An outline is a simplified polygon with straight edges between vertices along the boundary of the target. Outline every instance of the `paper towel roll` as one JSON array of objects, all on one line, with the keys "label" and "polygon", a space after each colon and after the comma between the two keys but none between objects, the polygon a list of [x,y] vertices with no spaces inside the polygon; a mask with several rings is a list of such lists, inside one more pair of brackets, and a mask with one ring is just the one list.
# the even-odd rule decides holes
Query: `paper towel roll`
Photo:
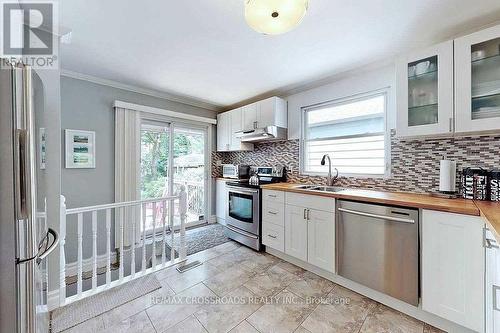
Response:
[{"label": "paper towel roll", "polygon": [[447,193],[456,191],[456,162],[449,160],[440,160],[440,176],[439,191]]}]

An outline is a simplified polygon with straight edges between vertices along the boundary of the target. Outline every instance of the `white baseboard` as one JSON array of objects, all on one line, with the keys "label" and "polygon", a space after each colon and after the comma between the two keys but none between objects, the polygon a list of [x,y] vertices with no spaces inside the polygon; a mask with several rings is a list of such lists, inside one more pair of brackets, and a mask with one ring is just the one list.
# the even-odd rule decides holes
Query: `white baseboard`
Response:
[{"label": "white baseboard", "polygon": [[51,311],[59,307],[59,290],[55,290],[51,291],[48,291],[47,296],[47,306],[49,311]]},{"label": "white baseboard", "polygon": [[224,226],[228,225],[227,224],[225,220],[226,219],[222,219],[215,216],[216,222]]},{"label": "white baseboard", "polygon": [[442,318],[422,310],[420,306],[416,307],[389,296],[349,280],[330,272],[324,270],[296,258],[290,256],[282,252],[266,247],[266,252],[277,257],[316,274],[337,284],[354,291],[369,298],[424,322],[448,332],[461,333],[472,333],[473,331]]},{"label": "white baseboard", "polygon": [[[78,262],[70,262],[72,263],[67,263],[65,267],[66,270],[65,275],[68,276],[72,276],[77,275],[78,271]],[[93,268],[93,258],[85,258],[82,263],[83,267],[83,271],[91,271]],[[97,267],[105,267],[107,264],[107,254],[97,255]],[[112,251],[110,261],[111,259],[111,263],[115,263],[117,260],[117,253]]]}]

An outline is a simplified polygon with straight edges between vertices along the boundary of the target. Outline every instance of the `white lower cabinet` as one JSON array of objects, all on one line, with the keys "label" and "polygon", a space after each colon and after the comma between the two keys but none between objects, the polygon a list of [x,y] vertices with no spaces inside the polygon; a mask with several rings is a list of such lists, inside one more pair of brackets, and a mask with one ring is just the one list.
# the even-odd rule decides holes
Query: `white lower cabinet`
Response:
[{"label": "white lower cabinet", "polygon": [[283,202],[263,201],[262,204],[262,220],[282,227],[284,226],[284,211],[285,207]]},{"label": "white lower cabinet", "polygon": [[[335,200],[333,199],[308,195],[299,195],[286,193],[285,218],[285,253],[299,259],[330,272],[334,272],[335,264]],[[299,202],[305,203],[308,206],[301,206],[293,205]],[[320,207],[325,210],[317,209]]]},{"label": "white lower cabinet", "polygon": [[491,232],[487,230],[486,238],[487,236],[486,249],[486,290],[485,294],[486,302],[486,322],[485,333],[496,333],[500,332],[500,251],[499,244],[496,240]]},{"label": "white lower cabinet", "polygon": [[307,261],[308,236],[307,238],[308,225],[306,215],[308,210],[304,207],[294,206],[287,204],[285,210],[285,253],[289,255],[304,261]]},{"label": "white lower cabinet", "polygon": [[483,246],[483,231],[484,223],[480,217],[461,215],[427,210],[423,210],[422,219],[422,309],[478,332],[484,332],[484,294],[485,250]]},{"label": "white lower cabinet", "polygon": [[225,225],[226,223],[226,213],[227,207],[228,197],[226,186],[226,180],[223,180],[219,179],[217,180],[216,181],[216,214],[217,222],[222,224]]},{"label": "white lower cabinet", "polygon": [[285,251],[284,226],[285,214],[284,197],[284,193],[279,191],[264,190],[262,194],[262,243],[267,246],[276,250],[283,252]]},{"label": "white lower cabinet", "polygon": [[330,212],[315,210],[309,210],[308,216],[309,220],[307,233],[308,237],[308,262],[314,265],[330,272],[334,272],[335,240],[335,226],[334,221],[335,215]]},{"label": "white lower cabinet", "polygon": [[284,252],[285,250],[284,245],[285,247],[284,234],[284,227],[280,226],[270,223],[264,223],[262,229],[262,242],[263,244],[279,251]]}]

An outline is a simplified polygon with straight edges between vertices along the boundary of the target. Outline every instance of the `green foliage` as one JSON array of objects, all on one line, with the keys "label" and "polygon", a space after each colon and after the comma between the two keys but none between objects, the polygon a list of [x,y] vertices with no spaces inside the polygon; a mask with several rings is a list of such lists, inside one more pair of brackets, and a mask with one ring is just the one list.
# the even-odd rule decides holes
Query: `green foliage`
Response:
[{"label": "green foliage", "polygon": [[[141,133],[141,198],[153,198],[162,196],[166,186],[166,180],[168,175],[169,145],[169,132],[164,131],[142,130]],[[193,135],[181,133],[175,133],[173,148],[173,158],[191,154],[202,154],[204,151],[204,138],[200,135]],[[176,170],[175,179],[182,179],[188,181],[201,181],[203,178],[203,168],[188,168]]]},{"label": "green foliage", "polygon": [[142,182],[141,197],[144,198],[157,198],[162,197],[164,193],[163,193],[167,185],[166,180],[168,179],[165,177],[160,177],[160,178],[152,180]]}]

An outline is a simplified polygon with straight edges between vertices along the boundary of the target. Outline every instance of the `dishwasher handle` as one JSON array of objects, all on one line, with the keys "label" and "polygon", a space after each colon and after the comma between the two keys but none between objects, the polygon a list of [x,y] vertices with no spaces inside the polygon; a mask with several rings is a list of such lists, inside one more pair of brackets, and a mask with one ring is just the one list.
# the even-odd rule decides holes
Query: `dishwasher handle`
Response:
[{"label": "dishwasher handle", "polygon": [[350,214],[361,216],[368,217],[385,220],[396,222],[407,223],[413,224],[415,221],[411,219],[400,218],[396,217],[375,214],[357,211],[338,207],[338,211]]}]

